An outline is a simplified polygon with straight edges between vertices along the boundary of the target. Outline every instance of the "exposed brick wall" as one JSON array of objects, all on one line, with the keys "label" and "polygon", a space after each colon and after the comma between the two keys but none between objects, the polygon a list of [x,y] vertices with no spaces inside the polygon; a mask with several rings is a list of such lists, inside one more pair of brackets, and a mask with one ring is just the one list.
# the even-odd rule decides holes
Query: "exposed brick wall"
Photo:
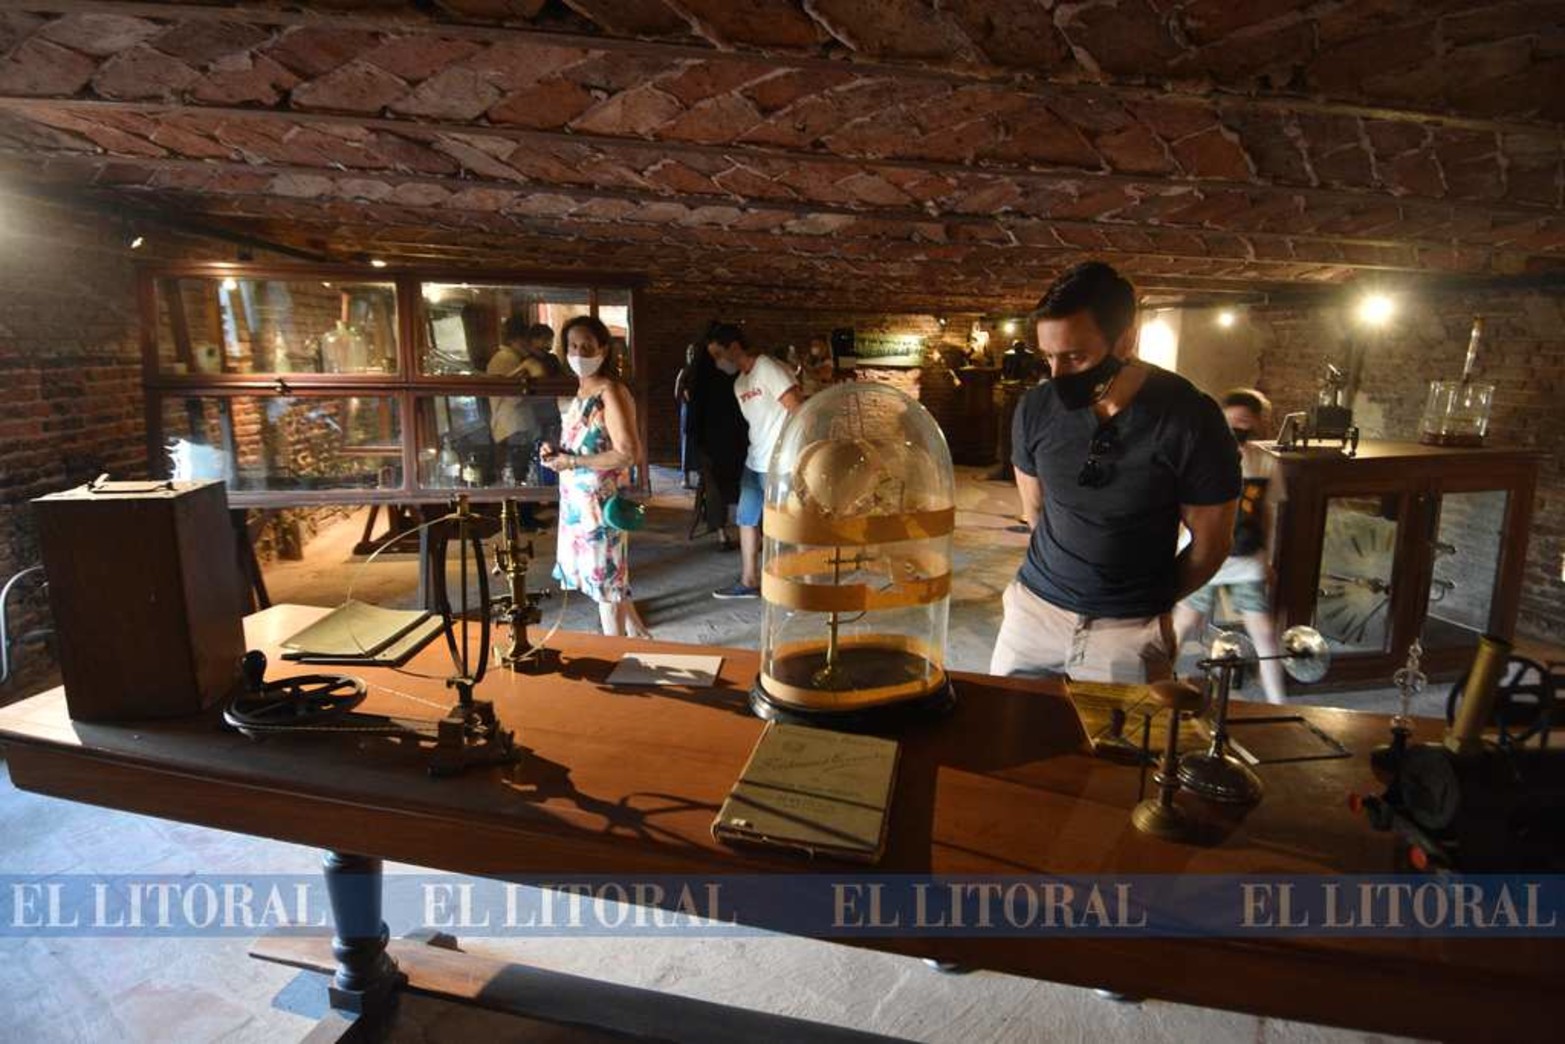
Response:
[{"label": "exposed brick wall", "polygon": [[[649,458],[656,463],[677,461],[678,413],[672,394],[675,377],[683,362],[686,345],[701,336],[713,318],[742,323],[753,343],[781,355],[791,344],[803,353],[812,336],[827,336],[833,328],[852,327],[860,334],[910,334],[925,338],[927,346],[963,344],[975,316],[951,313],[944,328],[935,315],[811,311],[788,307],[726,306],[695,298],[681,298],[648,292],[643,295],[635,320],[637,341],[649,368],[649,402],[638,405],[648,412]],[[952,381],[941,365],[927,361],[921,370],[890,381],[911,394],[916,394],[944,428],[957,421]],[[893,371],[877,367],[872,372],[881,376]]]},{"label": "exposed brick wall", "polygon": [[[106,470],[123,479],[146,474],[138,324],[133,270],[117,224],[76,219],[12,196],[0,198],[0,283],[0,463],[0,581],[40,561],[29,501],[40,495],[77,485]],[[51,665],[35,646],[22,651],[16,674],[0,692],[0,698],[29,691],[49,676]],[[15,608],[10,624],[20,632],[48,625],[47,608],[42,598],[30,598]]]},{"label": "exposed brick wall", "polygon": [[[1459,377],[1474,314],[1486,317],[1485,341],[1478,361],[1478,378],[1497,384],[1488,445],[1531,448],[1545,453],[1534,510],[1518,627],[1522,635],[1565,641],[1565,584],[1559,579],[1565,552],[1565,416],[1559,407],[1565,391],[1565,298],[1538,293],[1400,300],[1398,314],[1382,333],[1360,333],[1346,309],[1255,309],[1247,316],[1260,344],[1260,384],[1282,414],[1308,407],[1327,361],[1343,365],[1350,337],[1362,339],[1363,363],[1354,415],[1366,438],[1416,439],[1429,379]],[[1443,537],[1454,542],[1496,523],[1476,504],[1447,506]],[[1436,575],[1453,577],[1469,593],[1479,585],[1463,582],[1463,570],[1455,559],[1442,559]],[[1474,548],[1482,541],[1472,534],[1465,543]],[[1453,610],[1467,599],[1458,595]]]},{"label": "exposed brick wall", "polygon": [[[196,260],[233,259],[233,246],[161,232],[149,234],[146,247],[132,255],[119,222],[88,212],[77,213],[16,195],[0,195],[0,368],[0,582],[40,560],[30,501],[39,496],[78,485],[106,471],[119,479],[146,477],[145,423],[141,378],[140,332],[134,260],[164,258]],[[23,650],[12,678],[0,690],[0,702],[54,683],[54,665],[36,646]],[[14,605],[11,626],[19,633],[49,625],[46,600],[32,596]]]}]

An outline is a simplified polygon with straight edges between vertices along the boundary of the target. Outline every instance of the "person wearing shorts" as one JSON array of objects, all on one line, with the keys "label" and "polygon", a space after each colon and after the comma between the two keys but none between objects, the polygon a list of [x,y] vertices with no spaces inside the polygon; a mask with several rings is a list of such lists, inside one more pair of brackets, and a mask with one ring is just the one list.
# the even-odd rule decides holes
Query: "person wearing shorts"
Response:
[{"label": "person wearing shorts", "polygon": [[[1272,457],[1256,449],[1251,440],[1266,425],[1271,405],[1263,394],[1253,389],[1240,388],[1227,391],[1221,402],[1227,422],[1241,450],[1242,490],[1236,514],[1231,553],[1209,582],[1175,606],[1174,626],[1181,643],[1200,636],[1205,623],[1213,617],[1220,595],[1226,603],[1228,613],[1238,615],[1260,656],[1275,656],[1278,651],[1278,641],[1265,584],[1266,574],[1267,492],[1272,473]],[[1262,660],[1259,665],[1262,687],[1268,703],[1286,703],[1285,679],[1279,660]]]},{"label": "person wearing shorts", "polygon": [[803,402],[795,376],[780,362],[748,343],[739,326],[719,323],[707,333],[720,369],[735,374],[734,393],[748,428],[748,447],[741,476],[736,521],[740,529],[741,573],[738,583],[712,592],[719,599],[756,598],[760,593],[760,537],[764,503],[765,477],[773,449],[787,419]]}]

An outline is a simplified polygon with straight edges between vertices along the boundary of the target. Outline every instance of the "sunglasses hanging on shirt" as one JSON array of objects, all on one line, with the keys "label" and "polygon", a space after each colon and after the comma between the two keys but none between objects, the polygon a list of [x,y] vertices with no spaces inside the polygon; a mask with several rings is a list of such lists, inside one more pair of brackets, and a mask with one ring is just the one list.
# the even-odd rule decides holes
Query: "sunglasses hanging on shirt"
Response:
[{"label": "sunglasses hanging on shirt", "polygon": [[1120,445],[1116,431],[1111,425],[1105,424],[1096,430],[1089,445],[1088,454],[1078,475],[1078,485],[1089,488],[1101,488],[1109,482],[1113,475],[1112,458],[1118,454]]}]

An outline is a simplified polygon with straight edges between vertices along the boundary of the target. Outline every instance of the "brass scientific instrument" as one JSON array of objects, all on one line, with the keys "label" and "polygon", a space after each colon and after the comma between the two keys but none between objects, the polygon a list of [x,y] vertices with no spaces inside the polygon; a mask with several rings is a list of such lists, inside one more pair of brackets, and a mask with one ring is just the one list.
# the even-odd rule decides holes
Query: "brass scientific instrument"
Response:
[{"label": "brass scientific instrument", "polygon": [[1346,402],[1346,378],[1340,367],[1327,363],[1317,395],[1317,401],[1304,412],[1291,413],[1285,416],[1275,444],[1279,451],[1308,451],[1313,443],[1336,442],[1344,454],[1351,457],[1356,455],[1359,442],[1359,429],[1353,422],[1352,408]]},{"label": "brass scientific instrument", "polygon": [[1405,754],[1413,731],[1412,702],[1427,686],[1427,675],[1421,670],[1422,644],[1416,638],[1409,646],[1406,663],[1393,674],[1393,683],[1399,690],[1399,711],[1391,720],[1391,742],[1371,750],[1371,764],[1377,771],[1395,771]]},{"label": "brass scientific instrument", "polygon": [[1350,795],[1350,806],[1364,813],[1373,829],[1394,833],[1405,844],[1399,853],[1413,869],[1472,873],[1565,872],[1565,750],[1548,746],[1555,690],[1562,681],[1558,664],[1543,665],[1512,655],[1508,641],[1483,635],[1472,667],[1448,709],[1449,726],[1442,742],[1408,744],[1399,758],[1375,765],[1386,789],[1379,795]]},{"label": "brass scientific instrument", "polygon": [[[457,690],[457,703],[444,706],[382,685],[377,687],[410,700],[445,710],[438,721],[356,713],[369,688],[362,679],[345,675],[315,674],[265,680],[267,658],[253,649],[242,659],[243,686],[224,709],[224,721],[229,727],[255,738],[278,734],[312,732],[381,734],[426,745],[432,740],[428,770],[432,776],[452,776],[476,766],[511,763],[520,756],[511,731],[499,725],[492,702],[476,698],[473,691],[486,675],[491,636],[489,585],[479,518],[471,509],[467,496],[461,495],[451,513],[432,523],[430,541],[432,598],[452,661],[453,673],[444,680],[447,687]],[[456,544],[458,595],[453,605],[447,570],[452,544]],[[475,580],[476,600],[469,597],[470,578]]]},{"label": "brass scientific instrument", "polygon": [[558,651],[539,644],[535,647],[529,640],[528,627],[541,624],[542,616],[539,604],[547,593],[527,593],[527,571],[534,554],[533,542],[523,539],[518,503],[508,498],[502,502],[499,537],[493,548],[494,574],[505,581],[506,593],[496,597],[489,603],[492,619],[507,626],[508,641],[495,647],[496,659],[508,669],[522,673],[542,673],[556,669],[559,662]]},{"label": "brass scientific instrument", "polygon": [[[1195,821],[1175,803],[1175,798],[1182,785],[1181,762],[1179,751],[1179,725],[1184,714],[1198,712],[1204,703],[1202,692],[1187,683],[1171,681],[1154,682],[1148,687],[1150,695],[1168,710],[1169,717],[1164,751],[1154,781],[1158,787],[1157,796],[1141,800],[1132,811],[1132,824],[1141,832],[1169,840],[1188,840],[1195,832]],[[1145,720],[1144,735],[1150,730],[1150,716]]]},{"label": "brass scientific instrument", "polygon": [[1272,656],[1259,657],[1249,639],[1235,632],[1223,632],[1214,639],[1208,657],[1198,662],[1213,689],[1212,702],[1211,743],[1208,751],[1186,755],[1179,764],[1179,777],[1186,788],[1201,797],[1221,803],[1252,804],[1260,800],[1264,788],[1258,774],[1230,751],[1228,728],[1229,701],[1235,673],[1246,664],[1278,659],[1289,676],[1305,684],[1321,680],[1329,669],[1331,657],[1327,643],[1317,630],[1300,624],[1283,632],[1280,639],[1281,652]]},{"label": "brass scientific instrument", "polygon": [[914,712],[944,710],[955,697],[943,663],[951,582],[951,541],[955,523],[954,481],[945,438],[929,413],[912,398],[884,384],[839,384],[812,396],[782,430],[768,473],[763,531],[761,671],[751,693],[751,707],[759,717],[854,728]]}]

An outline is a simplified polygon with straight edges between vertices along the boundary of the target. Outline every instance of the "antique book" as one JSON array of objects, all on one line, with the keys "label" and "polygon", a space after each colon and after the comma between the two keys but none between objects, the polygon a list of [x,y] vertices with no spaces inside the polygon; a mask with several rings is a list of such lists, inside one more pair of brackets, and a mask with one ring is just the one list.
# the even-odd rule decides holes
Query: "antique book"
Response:
[{"label": "antique book", "polygon": [[822,856],[875,863],[884,852],[899,744],[875,737],[769,722],[712,826],[713,837],[725,842],[787,848]]}]

